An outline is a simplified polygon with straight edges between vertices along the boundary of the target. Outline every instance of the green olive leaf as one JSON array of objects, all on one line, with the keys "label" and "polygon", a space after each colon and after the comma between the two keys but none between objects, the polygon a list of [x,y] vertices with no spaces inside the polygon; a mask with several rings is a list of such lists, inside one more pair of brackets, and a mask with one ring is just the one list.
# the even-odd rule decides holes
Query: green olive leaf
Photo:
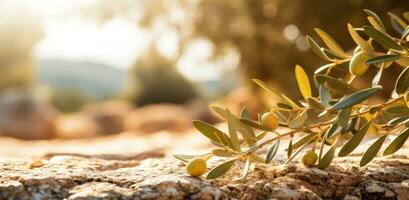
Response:
[{"label": "green olive leaf", "polygon": [[306,36],[307,42],[311,48],[314,52],[316,54],[323,59],[328,61],[332,61],[331,60],[322,50],[321,52],[321,48],[310,36]]},{"label": "green olive leaf", "polygon": [[292,136],[288,144],[287,153],[287,158],[289,159],[291,157],[293,148],[292,144],[293,138]]},{"label": "green olive leaf", "polygon": [[409,86],[409,67],[406,67],[401,73],[398,78],[395,85],[395,90],[397,94],[402,94],[406,92],[408,90]]},{"label": "green olive leaf", "polygon": [[387,50],[391,49],[402,50],[404,49],[398,44],[389,36],[372,27],[368,26],[363,26],[364,30],[367,35],[372,38],[380,44]]},{"label": "green olive leaf", "polygon": [[371,161],[373,160],[373,159],[378,153],[382,145],[386,138],[387,134],[384,135],[376,140],[373,144],[372,143],[363,155],[361,159],[360,164],[361,167],[366,165],[367,164]]},{"label": "green olive leaf", "polygon": [[342,58],[348,58],[349,56],[340,46],[331,36],[324,31],[320,29],[316,28],[314,29],[316,32],[321,38],[330,50],[331,50],[338,56]]},{"label": "green olive leaf", "polygon": [[348,29],[351,36],[355,43],[360,47],[369,55],[373,55],[374,53],[374,48],[365,40],[356,32],[352,25],[348,23]]},{"label": "green olive leaf", "polygon": [[254,128],[259,129],[257,130],[271,131],[273,131],[266,127],[265,127],[262,125],[258,123],[251,120],[245,119],[240,119],[240,123],[241,122]]},{"label": "green olive leaf", "polygon": [[393,140],[386,148],[383,153],[384,156],[393,154],[394,153],[400,149],[405,143],[407,140],[409,136],[409,129],[405,129],[402,133]]},{"label": "green olive leaf", "polygon": [[372,81],[372,87],[374,87],[378,85],[379,85],[382,75],[384,68],[384,63],[382,63],[382,64],[378,71],[374,77]]},{"label": "green olive leaf", "polygon": [[227,117],[227,121],[230,138],[231,143],[234,150],[241,151],[240,146],[239,138],[238,137],[237,130],[239,123],[237,119],[231,112],[226,109]]},{"label": "green olive leaf", "polygon": [[380,86],[376,86],[374,87],[365,89],[358,92],[352,94],[340,100],[330,108],[333,110],[335,110],[347,108],[355,105],[362,102],[376,93],[382,89],[382,87]]},{"label": "green olive leaf", "polygon": [[240,179],[242,180],[246,179],[250,171],[251,162],[250,159],[246,159],[245,165],[243,169],[242,175]]},{"label": "green olive leaf", "polygon": [[331,163],[335,155],[336,145],[334,145],[336,144],[332,145],[330,149],[325,153],[323,157],[319,159],[317,167],[320,169],[324,169],[328,167]]},{"label": "green olive leaf", "polygon": [[244,108],[242,109],[240,114],[240,118],[251,120],[251,114],[246,107],[242,107]]},{"label": "green olive leaf", "polygon": [[292,146],[293,149],[296,149],[307,143],[309,141],[311,141],[311,138],[316,138],[314,137],[318,136],[318,132],[313,132],[315,133],[306,134],[297,139]]},{"label": "green olive leaf", "polygon": [[396,23],[396,25],[398,25],[401,30],[405,29],[408,25],[405,21],[393,13],[392,12],[388,12],[388,14],[391,18],[392,23]]},{"label": "green olive leaf", "polygon": [[212,169],[208,174],[206,178],[209,179],[214,179],[219,177],[223,175],[229,171],[229,170],[234,164],[237,160],[238,159],[234,159],[229,161],[228,161],[221,164]]},{"label": "green olive leaf", "polygon": [[296,117],[289,122],[289,128],[294,129],[304,127],[304,123],[307,119],[308,115],[307,116],[307,111],[303,111],[300,115]]},{"label": "green olive leaf", "polygon": [[213,155],[210,153],[206,153],[208,154],[192,155],[179,154],[175,154],[172,156],[184,162],[188,162],[192,159],[197,158],[204,158],[202,159],[207,160]]},{"label": "green olive leaf", "polygon": [[374,64],[386,62],[392,61],[402,58],[402,55],[380,55],[382,56],[373,57],[369,59],[364,63],[368,64]]},{"label": "green olive leaf", "polygon": [[322,85],[320,85],[319,90],[319,94],[321,103],[326,106],[329,106],[329,103],[331,99],[331,96],[328,90]]},{"label": "green olive leaf", "polygon": [[212,152],[213,155],[221,157],[230,157],[234,156],[234,154],[227,150],[225,149],[220,148],[216,149],[213,149]]},{"label": "green olive leaf", "polygon": [[403,39],[409,35],[409,26],[405,28],[402,34],[401,39]]},{"label": "green olive leaf", "polygon": [[323,85],[326,83],[328,87],[328,89],[335,90],[340,93],[345,94],[350,94],[356,92],[357,90],[349,84],[343,81],[326,75],[320,74],[316,74],[314,77],[317,82],[322,85]]},{"label": "green olive leaf", "polygon": [[347,108],[343,109],[339,112],[337,120],[337,124],[342,128],[344,129],[348,127],[348,125],[349,119],[351,115],[351,111],[352,109],[350,108]]},{"label": "green olive leaf", "polygon": [[267,152],[265,160],[266,163],[270,163],[276,154],[279,146],[280,141],[279,138],[273,143],[274,144],[270,146]]},{"label": "green olive leaf", "polygon": [[374,12],[368,9],[364,9],[364,11],[367,15],[371,16],[375,21],[376,19],[376,23],[380,26],[381,26],[384,31],[384,25],[380,17]]},{"label": "green olive leaf", "polygon": [[301,93],[304,98],[307,98],[312,96],[311,88],[309,80],[307,75],[305,71],[301,66],[297,65],[296,64],[295,70],[295,74],[298,85]]},{"label": "green olive leaf", "polygon": [[361,127],[355,135],[342,147],[338,153],[339,158],[340,157],[343,157],[348,155],[355,150],[358,145],[360,144],[369,128],[372,123],[371,121],[367,123],[362,127]]},{"label": "green olive leaf", "polygon": [[211,125],[205,122],[199,120],[195,120],[194,122],[193,120],[193,124],[197,130],[198,130],[205,136],[214,142],[222,144],[225,146],[233,147],[232,146],[229,137],[224,133]]}]

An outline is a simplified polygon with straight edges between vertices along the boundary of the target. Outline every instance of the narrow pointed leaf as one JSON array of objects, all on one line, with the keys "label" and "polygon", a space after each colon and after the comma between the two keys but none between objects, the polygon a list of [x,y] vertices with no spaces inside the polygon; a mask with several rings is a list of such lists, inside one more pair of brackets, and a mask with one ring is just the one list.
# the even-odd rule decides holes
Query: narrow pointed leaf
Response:
[{"label": "narrow pointed leaf", "polygon": [[276,154],[279,146],[280,141],[278,138],[275,143],[274,141],[274,144],[270,146],[270,147],[267,152],[265,161],[266,163],[270,163]]},{"label": "narrow pointed leaf", "polygon": [[367,132],[372,122],[369,122],[359,129],[359,130],[345,145],[341,148],[338,154],[339,157],[343,157],[348,155],[355,150],[358,145],[360,144]]},{"label": "narrow pointed leaf", "polygon": [[251,163],[250,159],[247,159],[245,163],[245,165],[243,169],[243,172],[241,178],[242,180],[246,179],[249,173],[250,169]]},{"label": "narrow pointed leaf", "polygon": [[177,154],[174,154],[173,156],[178,159],[184,162],[187,162],[192,159],[197,158],[204,158],[206,160],[211,157],[211,154],[209,153],[206,154],[194,155]]},{"label": "narrow pointed leaf", "polygon": [[293,148],[292,144],[293,138],[292,136],[288,144],[287,153],[287,158],[289,159],[291,157]]},{"label": "narrow pointed leaf", "polygon": [[392,61],[402,58],[402,56],[400,55],[383,55],[381,56],[373,57],[369,59],[364,63],[369,64],[374,64],[386,62]]},{"label": "narrow pointed leaf", "polygon": [[335,110],[347,108],[352,106],[358,103],[360,103],[376,93],[382,89],[383,88],[379,86],[375,86],[377,87],[368,88],[352,94],[339,101],[330,108],[334,110]]},{"label": "narrow pointed leaf", "polygon": [[325,105],[325,106],[329,106],[329,103],[331,99],[331,96],[328,90],[322,85],[320,85],[319,92],[320,99],[321,103]]},{"label": "narrow pointed leaf", "polygon": [[406,67],[401,73],[399,76],[395,85],[395,90],[397,94],[402,94],[406,92],[408,90],[409,86],[409,67]]},{"label": "narrow pointed leaf", "polygon": [[364,9],[364,12],[368,15],[375,19],[378,24],[383,27],[384,27],[384,25],[380,17],[374,12],[368,9]]},{"label": "narrow pointed leaf", "polygon": [[379,85],[382,75],[384,68],[384,62],[379,69],[377,73],[374,77],[372,81],[372,87],[374,87],[378,85]]},{"label": "narrow pointed leaf", "polygon": [[331,36],[324,31],[320,29],[316,28],[314,29],[324,42],[330,50],[331,50],[339,56],[343,58],[347,58],[348,56],[348,55],[340,46]]},{"label": "narrow pointed leaf", "polygon": [[228,118],[227,123],[228,121],[228,127],[230,138],[230,140],[234,150],[240,151],[240,145],[238,135],[237,133],[238,121],[232,113],[226,109],[227,116]]},{"label": "narrow pointed leaf", "polygon": [[293,149],[296,149],[307,143],[309,141],[311,141],[311,138],[315,138],[318,134],[318,132],[313,132],[315,133],[306,134],[295,141],[292,146]]},{"label": "narrow pointed leaf", "polygon": [[244,106],[241,112],[240,117],[241,118],[251,120],[251,115],[247,108],[245,107]]},{"label": "narrow pointed leaf", "polygon": [[363,27],[366,34],[371,37],[385,48],[386,50],[393,49],[399,50],[403,50],[403,48],[398,44],[389,36],[372,27],[368,26],[365,26]]},{"label": "narrow pointed leaf", "polygon": [[301,93],[304,98],[307,98],[312,96],[311,88],[310,83],[308,77],[306,73],[302,67],[298,65],[296,65],[295,70],[295,74],[298,85]]},{"label": "narrow pointed leaf", "polygon": [[226,146],[231,146],[228,136],[224,133],[211,125],[207,123],[202,121],[196,120],[197,121],[193,121],[193,125],[205,136],[209,138],[211,140],[217,143],[220,143]]},{"label": "narrow pointed leaf", "polygon": [[217,166],[210,171],[207,176],[207,179],[214,179],[219,177],[223,175],[228,172],[231,167],[233,166],[236,161],[236,159],[234,159],[229,161],[228,161],[221,164]]},{"label": "narrow pointed leaf", "polygon": [[344,108],[346,109],[342,109],[338,115],[337,124],[342,128],[347,128],[349,120],[351,113],[351,108]]},{"label": "narrow pointed leaf", "polygon": [[321,74],[318,74],[314,76],[314,77],[318,83],[322,84],[327,83],[327,84],[329,88],[327,89],[336,90],[343,93],[344,94],[348,94],[353,93],[357,91],[357,89],[356,89],[347,83],[345,82],[329,76]]},{"label": "narrow pointed leaf", "polygon": [[328,167],[331,163],[334,157],[336,148],[335,143],[326,153],[321,159],[320,158],[317,166],[320,169],[324,169]]},{"label": "narrow pointed leaf", "polygon": [[355,43],[360,47],[369,55],[373,55],[374,51],[373,47],[357,33],[351,24],[348,23],[348,29],[351,36]]},{"label": "narrow pointed leaf", "polygon": [[372,161],[374,157],[378,154],[379,151],[382,146],[382,145],[385,140],[387,135],[386,134],[376,140],[373,144],[372,143],[363,155],[361,159],[360,164],[361,167],[366,165],[367,164],[371,161]]},{"label": "narrow pointed leaf", "polygon": [[405,143],[407,140],[409,136],[409,129],[405,129],[402,133],[393,140],[386,148],[383,153],[384,156],[393,154],[394,153],[400,149]]},{"label": "narrow pointed leaf", "polygon": [[307,42],[311,48],[314,52],[316,54],[322,58],[323,59],[328,61],[332,60],[322,51],[321,52],[321,48],[311,37],[307,36],[306,39],[307,37]]}]

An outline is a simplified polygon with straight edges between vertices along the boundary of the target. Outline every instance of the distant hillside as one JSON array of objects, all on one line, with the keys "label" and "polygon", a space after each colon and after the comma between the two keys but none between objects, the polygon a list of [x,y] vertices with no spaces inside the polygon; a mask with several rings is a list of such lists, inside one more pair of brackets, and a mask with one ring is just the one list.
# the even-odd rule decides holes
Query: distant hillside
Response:
[{"label": "distant hillside", "polygon": [[117,94],[123,87],[126,77],[126,72],[103,64],[88,62],[74,62],[62,60],[50,59],[39,60],[37,67],[38,80],[40,84],[49,86],[55,89],[62,88],[78,88],[86,94],[97,98],[101,98]]}]

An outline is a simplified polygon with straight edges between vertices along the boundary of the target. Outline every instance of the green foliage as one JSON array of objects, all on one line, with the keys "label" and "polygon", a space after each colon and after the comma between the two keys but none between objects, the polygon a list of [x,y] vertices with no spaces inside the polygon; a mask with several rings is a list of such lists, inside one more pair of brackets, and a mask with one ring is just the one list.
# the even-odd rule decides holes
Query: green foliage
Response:
[{"label": "green foliage", "polygon": [[[329,63],[315,71],[313,78],[319,96],[313,96],[309,79],[303,68],[297,65],[295,69],[295,75],[300,91],[304,98],[297,103],[258,79],[253,82],[280,99],[267,114],[259,114],[259,119],[255,121],[251,119],[247,110],[243,109],[241,116],[237,117],[231,114],[229,110],[218,107],[211,108],[228,122],[228,134],[221,131],[204,122],[194,122],[196,128],[213,142],[219,148],[206,155],[213,156],[225,156],[234,157],[229,161],[221,164],[209,172],[207,178],[216,178],[224,174],[239,160],[246,162],[243,174],[248,174],[250,163],[270,163],[278,152],[278,146],[284,137],[289,137],[287,152],[287,163],[296,157],[300,152],[305,151],[303,163],[310,167],[316,163],[314,150],[318,147],[319,151],[317,167],[323,169],[329,166],[336,155],[340,157],[346,156],[353,152],[363,141],[368,134],[378,137],[370,145],[364,153],[361,159],[360,166],[364,166],[372,161],[378,155],[388,138],[394,138],[383,151],[383,155],[391,155],[400,149],[409,137],[409,63],[408,19],[409,14],[405,13],[405,20],[395,15],[390,13],[391,21],[396,32],[401,33],[397,36],[387,32],[381,19],[372,11],[366,10],[370,26],[355,28],[348,24],[349,33],[357,46],[353,52],[347,52],[328,34],[320,29],[315,29],[325,46],[321,46],[311,37],[307,37],[308,42],[316,54]],[[392,61],[403,67],[401,73],[396,75],[396,84],[390,98],[381,103],[373,104],[366,101],[384,88],[379,84],[383,73],[386,73]],[[368,67],[380,69],[368,86],[362,90],[352,86],[359,76],[366,73]],[[332,69],[346,72],[344,73],[332,73]],[[277,120],[280,127],[270,125]],[[266,152],[265,147],[270,146]]]}]

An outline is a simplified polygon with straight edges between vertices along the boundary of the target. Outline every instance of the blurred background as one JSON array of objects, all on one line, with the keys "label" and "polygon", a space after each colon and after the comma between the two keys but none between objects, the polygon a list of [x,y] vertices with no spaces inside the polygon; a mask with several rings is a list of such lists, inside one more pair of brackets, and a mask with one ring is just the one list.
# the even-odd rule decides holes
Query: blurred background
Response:
[{"label": "blurred background", "polygon": [[[309,48],[305,39],[306,34],[316,37],[312,28],[319,27],[331,34],[346,50],[354,46],[345,25],[350,21],[355,27],[366,23],[366,16],[362,10],[368,8],[379,14],[385,20],[389,20],[387,10],[399,14],[409,10],[409,5],[406,0],[309,0],[148,0],[59,0],[0,0],[0,135],[19,139],[90,138],[122,133],[140,135],[166,131],[172,133],[191,132],[191,119],[198,119],[214,123],[219,121],[208,112],[208,104],[217,102],[237,113],[245,105],[254,113],[265,110],[266,104],[263,93],[251,82],[252,78],[262,79],[295,99],[300,97],[293,74],[294,64],[301,64],[309,73],[324,63]],[[153,138],[155,142],[170,143],[164,138]],[[15,144],[5,138],[0,138],[8,144]],[[386,76],[384,82],[396,78]]]}]

